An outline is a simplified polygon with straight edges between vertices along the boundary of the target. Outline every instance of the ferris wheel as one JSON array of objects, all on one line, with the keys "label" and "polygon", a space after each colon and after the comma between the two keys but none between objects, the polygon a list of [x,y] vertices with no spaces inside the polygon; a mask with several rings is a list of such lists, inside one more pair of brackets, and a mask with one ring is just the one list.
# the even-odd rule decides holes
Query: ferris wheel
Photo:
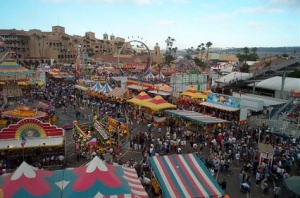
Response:
[{"label": "ferris wheel", "polygon": [[[149,72],[150,67],[152,63],[152,59],[151,52],[147,45],[143,42],[138,40],[130,40],[132,41],[125,42],[119,50],[118,53],[118,68],[120,71],[120,73],[126,76],[136,76],[137,78],[141,78]],[[120,62],[120,56],[121,56],[126,53],[131,55],[140,54],[147,57],[145,62],[144,62],[140,64],[133,63],[127,64],[127,65]],[[127,46],[130,46],[130,50],[124,48],[128,48],[129,47]],[[137,45],[134,44],[138,43],[137,44]]]}]

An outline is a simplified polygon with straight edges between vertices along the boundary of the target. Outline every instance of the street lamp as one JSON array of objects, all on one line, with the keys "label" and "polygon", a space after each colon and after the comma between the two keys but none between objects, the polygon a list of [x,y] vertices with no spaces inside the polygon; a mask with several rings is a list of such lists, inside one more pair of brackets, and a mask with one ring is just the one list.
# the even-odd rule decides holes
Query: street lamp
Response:
[{"label": "street lamp", "polygon": [[268,110],[269,119],[270,121],[271,115],[271,111],[272,113],[273,108],[274,107],[270,106],[266,109]]}]

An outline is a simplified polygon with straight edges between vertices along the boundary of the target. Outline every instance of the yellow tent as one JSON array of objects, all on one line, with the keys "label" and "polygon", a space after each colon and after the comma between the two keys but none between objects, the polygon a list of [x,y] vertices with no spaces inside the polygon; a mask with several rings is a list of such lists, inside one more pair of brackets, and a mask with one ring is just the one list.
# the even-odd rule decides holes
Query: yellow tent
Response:
[{"label": "yellow tent", "polygon": [[152,100],[145,102],[141,105],[141,106],[149,108],[154,111],[157,111],[165,109],[172,109],[177,108],[176,105],[169,103],[165,100],[159,95],[156,95]]},{"label": "yellow tent", "polygon": [[140,106],[144,103],[151,100],[153,98],[149,96],[146,92],[142,91],[141,93],[140,91],[140,94],[136,96],[131,99],[127,100],[127,102],[132,103],[136,105]]},{"label": "yellow tent", "polygon": [[188,96],[192,98],[199,99],[206,99],[208,94],[204,93],[201,93],[196,90],[192,85],[191,87],[189,87],[186,91],[181,93],[180,95],[184,96]]}]

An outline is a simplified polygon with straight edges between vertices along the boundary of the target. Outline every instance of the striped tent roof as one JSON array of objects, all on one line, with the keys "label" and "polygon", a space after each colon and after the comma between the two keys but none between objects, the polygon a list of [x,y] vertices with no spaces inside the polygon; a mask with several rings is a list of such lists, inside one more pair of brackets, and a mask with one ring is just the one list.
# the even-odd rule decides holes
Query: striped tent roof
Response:
[{"label": "striped tent roof", "polygon": [[103,87],[100,82],[98,82],[90,89],[95,92],[99,92]]},{"label": "striped tent roof", "polygon": [[154,111],[157,111],[165,109],[172,109],[176,108],[176,105],[169,103],[165,100],[159,95],[156,95],[154,98],[146,102],[141,105],[142,106],[149,108]]},{"label": "striped tent roof", "polygon": [[166,113],[175,115],[189,120],[197,122],[201,124],[205,124],[222,123],[228,123],[229,121],[214,117],[200,113],[194,111],[178,110],[165,110]]},{"label": "striped tent roof", "polygon": [[203,198],[212,198],[210,197],[218,198],[224,196],[224,191],[220,187],[216,181],[202,162],[195,154],[174,154],[172,155],[158,156],[154,156],[150,158],[151,165],[153,168],[154,173],[162,191],[162,196],[166,198],[196,197]]},{"label": "striped tent roof", "polygon": [[136,105],[140,105],[139,106],[141,105],[147,101],[151,100],[153,98],[149,96],[146,92],[142,91],[141,91],[139,95],[135,96],[132,98],[126,101],[132,103]]},{"label": "striped tent roof", "polygon": [[109,93],[110,96],[113,96],[119,98],[123,98],[125,94],[128,90],[120,87],[117,87],[110,92]]},{"label": "striped tent roof", "polygon": [[159,79],[165,79],[165,77],[161,72],[155,76],[158,78]]},{"label": "striped tent roof", "polygon": [[109,93],[111,90],[112,92],[112,90],[111,86],[107,83],[106,83],[99,92],[102,93]]},{"label": "striped tent roof", "polygon": [[148,79],[155,79],[155,77],[152,72],[149,72],[146,76],[145,74],[145,78]]},{"label": "striped tent roof", "polygon": [[25,198],[32,198],[36,197],[40,198],[73,197],[95,197],[108,198],[112,197],[117,198],[122,198],[126,197],[131,198],[146,198],[148,196],[138,177],[135,169],[106,164],[96,156],[91,161],[84,166],[78,167],[71,169],[51,171],[41,170],[31,166],[24,162],[12,173],[0,176],[0,197],[9,197],[16,198],[20,197]]}]

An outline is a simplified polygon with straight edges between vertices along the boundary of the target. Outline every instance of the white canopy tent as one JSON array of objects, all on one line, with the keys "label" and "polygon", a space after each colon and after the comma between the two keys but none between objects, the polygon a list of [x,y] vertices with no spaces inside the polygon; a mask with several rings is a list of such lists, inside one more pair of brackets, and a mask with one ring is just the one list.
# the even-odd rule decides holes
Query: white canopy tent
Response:
[{"label": "white canopy tent", "polygon": [[[269,78],[258,83],[257,83],[256,87],[259,88],[269,89],[272,90],[276,90],[280,91],[281,90],[282,78],[283,77],[278,76],[274,76],[276,77]],[[284,86],[284,90],[282,91],[289,92],[293,89],[296,91],[300,90],[300,79],[298,78],[294,78],[286,77],[285,79]]]}]

